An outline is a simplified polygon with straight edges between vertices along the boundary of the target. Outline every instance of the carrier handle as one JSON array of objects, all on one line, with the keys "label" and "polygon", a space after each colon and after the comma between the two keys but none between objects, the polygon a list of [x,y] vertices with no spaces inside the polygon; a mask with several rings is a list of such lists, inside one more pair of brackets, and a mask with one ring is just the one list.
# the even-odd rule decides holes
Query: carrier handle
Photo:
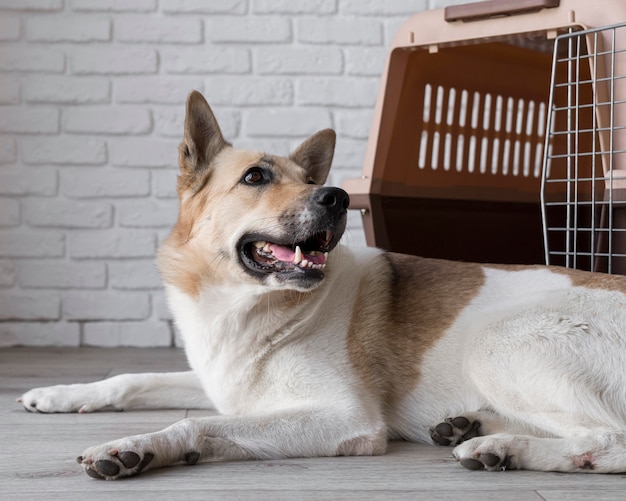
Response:
[{"label": "carrier handle", "polygon": [[519,14],[538,11],[545,8],[553,8],[559,6],[561,0],[487,0],[481,2],[451,6],[446,7],[444,11],[444,17],[446,22],[461,21],[472,21],[494,17]]}]

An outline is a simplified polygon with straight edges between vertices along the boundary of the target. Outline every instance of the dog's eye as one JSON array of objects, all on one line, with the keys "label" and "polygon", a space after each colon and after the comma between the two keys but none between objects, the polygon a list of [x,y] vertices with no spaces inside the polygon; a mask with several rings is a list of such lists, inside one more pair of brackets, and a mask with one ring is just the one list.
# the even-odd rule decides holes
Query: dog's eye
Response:
[{"label": "dog's eye", "polygon": [[255,185],[264,184],[269,182],[269,177],[263,169],[259,167],[251,167],[244,175],[242,181],[246,184],[251,185]]}]

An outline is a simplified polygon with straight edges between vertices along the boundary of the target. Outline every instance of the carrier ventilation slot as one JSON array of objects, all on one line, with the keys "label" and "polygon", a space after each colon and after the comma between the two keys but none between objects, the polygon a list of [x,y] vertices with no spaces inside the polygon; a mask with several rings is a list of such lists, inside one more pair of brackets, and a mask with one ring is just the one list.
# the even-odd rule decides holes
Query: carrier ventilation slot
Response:
[{"label": "carrier ventilation slot", "polygon": [[545,137],[546,103],[499,95],[426,84],[424,89],[423,124],[419,147],[418,168],[423,169],[463,172],[508,176],[519,176],[540,178]]}]

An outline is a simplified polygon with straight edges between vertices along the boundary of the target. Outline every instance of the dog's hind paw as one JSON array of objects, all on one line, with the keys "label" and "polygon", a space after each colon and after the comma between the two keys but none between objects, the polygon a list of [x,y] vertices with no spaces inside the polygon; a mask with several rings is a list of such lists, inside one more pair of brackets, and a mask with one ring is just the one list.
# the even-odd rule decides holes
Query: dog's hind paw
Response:
[{"label": "dog's hind paw", "polygon": [[435,444],[446,446],[454,446],[475,437],[480,436],[480,427],[481,425],[479,421],[472,421],[465,417],[460,416],[453,418],[447,418],[442,422],[430,429],[430,434],[431,438]]},{"label": "dog's hind paw", "polygon": [[518,461],[515,458],[515,442],[514,437],[507,435],[501,434],[484,437],[479,437],[464,443],[456,447],[453,452],[453,455],[465,468],[473,470],[502,471],[509,469],[519,469]]}]

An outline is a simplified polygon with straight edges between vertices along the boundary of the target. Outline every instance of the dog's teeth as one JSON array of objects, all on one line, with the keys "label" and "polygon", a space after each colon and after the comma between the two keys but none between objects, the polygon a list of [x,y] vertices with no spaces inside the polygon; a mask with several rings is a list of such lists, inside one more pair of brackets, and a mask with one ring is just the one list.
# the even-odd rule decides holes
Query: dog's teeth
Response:
[{"label": "dog's teeth", "polygon": [[264,241],[258,241],[254,243],[254,246],[258,249],[262,249],[268,244]]},{"label": "dog's teeth", "polygon": [[302,262],[303,258],[302,252],[300,247],[298,246],[296,246],[295,253],[293,261],[295,264],[299,264]]},{"label": "dog's teeth", "polygon": [[324,254],[325,259],[327,259],[329,255],[328,251],[327,253],[326,251]]},{"label": "dog's teeth", "polygon": [[263,252],[267,253],[271,253],[271,251],[270,244],[263,241],[264,245],[262,248]]},{"label": "dog's teeth", "polygon": [[303,267],[308,267],[309,263],[306,259],[302,259],[300,263],[300,266]]}]

